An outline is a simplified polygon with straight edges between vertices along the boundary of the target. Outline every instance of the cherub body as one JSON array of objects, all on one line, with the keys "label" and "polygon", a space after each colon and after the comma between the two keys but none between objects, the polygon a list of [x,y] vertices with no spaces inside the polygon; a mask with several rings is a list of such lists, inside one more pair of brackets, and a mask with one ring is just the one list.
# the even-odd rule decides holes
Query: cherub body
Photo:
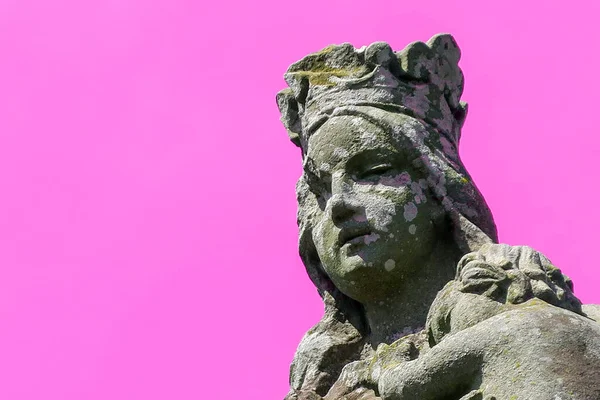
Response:
[{"label": "cherub body", "polygon": [[580,301],[574,296],[572,282],[542,254],[527,246],[511,246],[503,244],[485,244],[479,251],[467,254],[458,262],[456,279],[448,283],[438,295],[432,305],[427,319],[428,343],[433,346],[438,343],[447,335],[461,331],[495,315],[516,309],[521,304],[533,299],[540,299],[551,305],[566,309],[581,315],[585,315]]}]

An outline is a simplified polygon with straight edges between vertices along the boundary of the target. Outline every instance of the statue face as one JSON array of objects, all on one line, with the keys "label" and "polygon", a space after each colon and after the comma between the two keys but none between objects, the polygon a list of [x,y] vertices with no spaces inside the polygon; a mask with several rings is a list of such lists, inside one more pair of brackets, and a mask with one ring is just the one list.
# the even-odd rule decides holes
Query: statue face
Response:
[{"label": "statue face", "polygon": [[[330,119],[310,138],[304,169],[309,186],[317,198],[318,207],[313,228],[313,240],[325,271],[340,290],[353,299],[363,302],[397,289],[402,281],[419,268],[431,253],[436,239],[436,231],[433,220],[443,215],[441,206],[429,193],[425,177],[411,163],[420,156],[403,135],[394,135],[360,117],[352,116],[338,116]],[[426,128],[413,118],[406,117],[409,130],[422,129]]]}]

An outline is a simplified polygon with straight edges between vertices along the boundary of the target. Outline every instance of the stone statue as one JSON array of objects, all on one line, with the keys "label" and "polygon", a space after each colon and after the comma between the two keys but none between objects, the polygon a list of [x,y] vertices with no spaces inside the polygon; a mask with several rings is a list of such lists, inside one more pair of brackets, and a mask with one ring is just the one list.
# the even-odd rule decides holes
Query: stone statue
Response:
[{"label": "stone statue", "polygon": [[600,306],[583,306],[573,293],[573,283],[543,255],[530,248],[497,244],[496,228],[490,210],[461,161],[457,148],[468,105],[460,101],[464,79],[458,64],[460,52],[453,37],[443,33],[394,53],[388,44],[380,42],[358,49],[349,44],[330,46],[291,65],[284,77],[289,87],[276,96],[282,120],[293,143],[302,149],[303,173],[297,184],[300,256],[325,305],[325,315],[302,339],[291,367],[288,400],[315,399],[412,399],[427,400],[600,399],[600,323]]}]

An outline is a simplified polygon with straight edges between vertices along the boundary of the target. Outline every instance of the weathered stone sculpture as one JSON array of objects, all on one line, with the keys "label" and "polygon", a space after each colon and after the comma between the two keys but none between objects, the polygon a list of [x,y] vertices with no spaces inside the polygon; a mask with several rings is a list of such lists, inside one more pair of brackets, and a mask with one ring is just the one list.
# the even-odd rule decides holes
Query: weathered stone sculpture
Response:
[{"label": "weathered stone sculpture", "polygon": [[573,293],[572,283],[547,258],[532,249],[498,244],[495,225],[488,207],[459,158],[458,143],[467,108],[460,100],[463,86],[459,49],[451,35],[436,35],[426,43],[416,42],[395,53],[387,43],[375,43],[359,50],[348,44],[331,46],[292,65],[284,76],[290,88],[278,93],[277,102],[291,140],[302,149],[303,173],[297,185],[301,257],[325,304],[325,317],[303,337],[292,364],[288,399],[420,399],[507,399],[600,399],[600,327],[597,306],[583,306]]}]

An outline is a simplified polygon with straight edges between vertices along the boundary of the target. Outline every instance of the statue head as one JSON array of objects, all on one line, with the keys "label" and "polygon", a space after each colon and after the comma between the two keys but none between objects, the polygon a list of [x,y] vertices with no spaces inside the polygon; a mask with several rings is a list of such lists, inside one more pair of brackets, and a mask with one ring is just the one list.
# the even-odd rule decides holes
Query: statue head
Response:
[{"label": "statue head", "polygon": [[[416,41],[399,52],[393,52],[388,44],[380,42],[358,49],[349,44],[330,46],[293,64],[284,76],[289,87],[276,95],[281,118],[293,143],[301,149],[303,173],[297,184],[300,255],[326,306],[324,319],[304,337],[292,366],[292,388],[311,387],[319,392],[337,375],[341,367],[359,354],[369,333],[361,311],[361,302],[373,293],[390,291],[425,258],[429,256],[440,236],[454,243],[459,256],[474,251],[484,244],[497,241],[496,229],[490,211],[462,163],[458,153],[459,138],[468,107],[459,100],[463,89],[463,75],[458,66],[460,52],[453,38],[445,34],[435,36],[426,43]],[[320,354],[327,362],[315,359],[308,363],[298,360]],[[335,339],[327,333],[336,330]]]}]

